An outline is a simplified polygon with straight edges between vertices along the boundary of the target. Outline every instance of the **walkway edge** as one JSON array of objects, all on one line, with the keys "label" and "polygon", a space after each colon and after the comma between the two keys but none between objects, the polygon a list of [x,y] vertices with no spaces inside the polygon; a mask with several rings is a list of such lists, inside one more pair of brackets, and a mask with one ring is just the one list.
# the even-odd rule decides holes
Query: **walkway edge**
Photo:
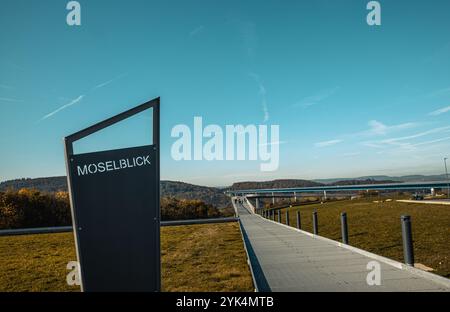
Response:
[{"label": "walkway edge", "polygon": [[238,221],[240,233],[241,233],[241,237],[244,248],[246,255],[247,259],[247,263],[251,272],[253,285],[255,289],[255,292],[259,292],[258,285],[255,277],[253,268],[251,263],[250,258],[247,247],[245,237],[244,239],[244,235],[242,225],[240,219]]},{"label": "walkway edge", "polygon": [[344,244],[322,236],[316,235],[272,220],[264,218],[258,214],[257,216],[267,221],[269,221],[281,226],[283,226],[311,237],[315,239],[321,240],[327,242],[336,246],[341,247],[368,257],[385,263],[399,269],[408,271],[414,274],[430,280],[448,288],[450,288],[450,279],[428,272],[412,267],[397,261],[360,249],[356,247]]}]

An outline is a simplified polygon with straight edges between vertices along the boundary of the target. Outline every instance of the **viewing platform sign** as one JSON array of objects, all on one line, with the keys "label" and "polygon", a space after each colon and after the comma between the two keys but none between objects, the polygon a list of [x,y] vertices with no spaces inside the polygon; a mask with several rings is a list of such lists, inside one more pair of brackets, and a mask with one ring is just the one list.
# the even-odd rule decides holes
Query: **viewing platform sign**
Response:
[{"label": "viewing platform sign", "polygon": [[[157,98],[65,138],[67,170],[77,254],[80,265],[81,286],[83,291],[160,291],[160,228],[159,153],[159,98]],[[153,109],[153,141],[151,145],[81,154],[73,154],[73,142],[78,140],[147,109]]]}]

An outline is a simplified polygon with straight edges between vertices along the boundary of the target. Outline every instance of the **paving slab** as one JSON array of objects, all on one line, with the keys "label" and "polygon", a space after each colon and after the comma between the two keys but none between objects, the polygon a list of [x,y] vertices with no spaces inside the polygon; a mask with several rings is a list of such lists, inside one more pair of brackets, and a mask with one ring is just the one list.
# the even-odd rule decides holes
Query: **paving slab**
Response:
[{"label": "paving slab", "polygon": [[[382,291],[386,292],[399,291],[450,291],[450,281],[444,278],[427,273],[423,274],[415,270],[404,269],[401,264],[394,261],[382,261],[378,258],[371,257],[370,253],[357,252],[325,239],[320,239],[264,218],[251,212],[246,203],[241,204],[232,202],[238,214],[244,239],[253,273],[256,286],[259,291],[273,291],[302,292],[325,291],[365,292]],[[380,285],[368,285],[367,277],[371,270],[366,267],[370,261],[377,261],[380,266]]]}]

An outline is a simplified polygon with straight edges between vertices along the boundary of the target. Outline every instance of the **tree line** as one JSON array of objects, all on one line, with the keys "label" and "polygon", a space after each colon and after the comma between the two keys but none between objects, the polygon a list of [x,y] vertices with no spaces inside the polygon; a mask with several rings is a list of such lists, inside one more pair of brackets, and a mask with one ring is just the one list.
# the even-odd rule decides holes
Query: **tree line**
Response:
[{"label": "tree line", "polygon": [[[67,192],[43,192],[33,189],[24,188],[17,191],[13,190],[8,190],[4,192],[0,192],[0,229],[32,228],[39,227],[68,226],[72,224],[69,196]],[[175,220],[205,218],[228,216],[231,212],[227,210],[220,210],[215,207],[200,200],[184,199],[178,199],[171,197],[163,197],[161,200],[161,216],[162,220]]]}]

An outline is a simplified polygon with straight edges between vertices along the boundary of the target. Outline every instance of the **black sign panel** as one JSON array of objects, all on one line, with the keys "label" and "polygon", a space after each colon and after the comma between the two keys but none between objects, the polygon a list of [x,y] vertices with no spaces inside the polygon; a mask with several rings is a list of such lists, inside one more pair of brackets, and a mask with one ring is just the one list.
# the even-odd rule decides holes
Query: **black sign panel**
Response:
[{"label": "black sign panel", "polygon": [[[160,196],[159,183],[160,178],[159,163],[160,127],[160,98],[158,97],[70,135],[64,138],[66,163],[77,254],[81,269],[81,291],[160,291]],[[152,110],[153,118],[152,145],[74,155],[73,143],[88,136],[148,109]]]},{"label": "black sign panel", "polygon": [[159,287],[159,195],[159,181],[155,145],[73,155],[69,159],[73,208],[79,259],[81,267],[83,290],[88,291],[157,291]]}]

